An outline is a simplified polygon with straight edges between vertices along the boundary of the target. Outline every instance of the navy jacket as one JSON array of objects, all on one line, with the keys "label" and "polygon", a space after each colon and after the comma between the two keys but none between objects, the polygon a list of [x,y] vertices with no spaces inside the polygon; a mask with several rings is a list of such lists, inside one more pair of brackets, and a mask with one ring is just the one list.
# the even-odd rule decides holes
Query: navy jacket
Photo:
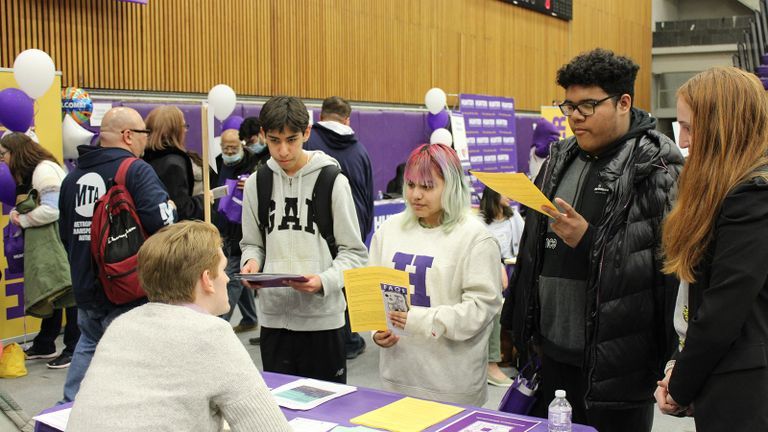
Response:
[{"label": "navy jacket", "polygon": [[319,124],[313,124],[309,140],[305,143],[305,150],[320,150],[337,160],[341,167],[343,174],[348,178],[351,188],[361,235],[364,241],[373,227],[373,183],[371,165],[368,153],[364,146],[358,142],[354,134],[348,135],[342,135]]},{"label": "navy jacket", "polygon": [[[79,308],[98,311],[108,311],[116,307],[107,299],[97,281],[90,251],[90,228],[95,203],[106,191],[110,181],[115,175],[122,160],[133,155],[127,150],[119,148],[106,148],[87,146],[78,147],[79,155],[78,166],[66,176],[62,184],[59,199],[60,218],[59,223],[60,234],[69,258],[74,294]],[[169,196],[160,180],[151,166],[142,160],[137,160],[131,166],[126,175],[126,186],[133,198],[140,219],[144,229],[150,235],[166,225],[172,224],[177,218],[176,211],[168,205]]]}]

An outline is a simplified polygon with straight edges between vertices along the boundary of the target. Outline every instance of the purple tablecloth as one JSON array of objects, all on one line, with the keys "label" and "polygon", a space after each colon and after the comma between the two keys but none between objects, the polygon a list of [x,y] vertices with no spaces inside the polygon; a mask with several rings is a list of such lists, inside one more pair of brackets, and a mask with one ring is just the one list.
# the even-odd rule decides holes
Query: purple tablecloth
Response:
[{"label": "purple tablecloth", "polygon": [[[311,410],[301,411],[282,408],[284,414],[288,420],[300,417],[333,422],[343,426],[355,426],[349,420],[365,413],[401,399],[403,395],[358,386],[358,391],[327,402]],[[465,406],[466,410],[426,430],[427,431],[436,431],[473,411],[487,412],[540,423],[529,431],[533,432],[547,432],[546,419],[541,419],[530,417],[505,414],[485,409]],[[298,379],[298,377],[267,372],[262,372],[264,380],[271,389]],[[61,432],[44,424],[37,423],[35,427],[35,432]],[[595,432],[594,428],[573,424],[572,432]],[[71,407],[71,403],[45,409],[45,413]]]}]

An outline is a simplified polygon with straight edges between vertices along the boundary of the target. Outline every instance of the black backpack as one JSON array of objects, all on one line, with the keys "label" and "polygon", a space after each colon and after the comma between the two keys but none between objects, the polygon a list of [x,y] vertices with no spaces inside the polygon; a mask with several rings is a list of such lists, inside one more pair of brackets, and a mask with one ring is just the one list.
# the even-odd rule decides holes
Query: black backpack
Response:
[{"label": "black backpack", "polygon": [[[336,177],[342,172],[337,165],[326,165],[321,169],[313,189],[311,201],[311,211],[315,218],[319,232],[328,245],[331,255],[335,259],[338,253],[338,247],[333,232],[332,192]],[[265,164],[257,169],[257,193],[258,203],[257,220],[266,251],[266,237],[273,186],[273,177],[272,170]]]}]

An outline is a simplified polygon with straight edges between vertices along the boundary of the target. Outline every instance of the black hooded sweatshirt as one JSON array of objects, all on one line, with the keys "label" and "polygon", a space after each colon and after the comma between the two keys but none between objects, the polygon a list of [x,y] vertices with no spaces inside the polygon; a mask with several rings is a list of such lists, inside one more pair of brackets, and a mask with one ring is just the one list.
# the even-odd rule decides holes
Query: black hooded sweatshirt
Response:
[{"label": "black hooded sweatshirt", "polygon": [[316,122],[312,127],[311,135],[305,146],[305,150],[320,150],[337,160],[341,167],[343,174],[348,178],[351,188],[361,235],[364,242],[372,228],[373,222],[373,183],[370,159],[366,149],[357,139],[354,133],[346,135],[340,134]]}]

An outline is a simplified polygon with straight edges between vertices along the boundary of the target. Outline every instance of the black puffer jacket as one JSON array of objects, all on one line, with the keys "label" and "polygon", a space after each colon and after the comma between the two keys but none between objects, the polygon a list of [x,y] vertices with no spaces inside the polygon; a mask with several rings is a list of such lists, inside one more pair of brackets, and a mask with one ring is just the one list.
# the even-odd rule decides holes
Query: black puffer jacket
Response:
[{"label": "black puffer jacket", "polygon": [[[595,225],[589,252],[589,273],[586,295],[585,349],[583,363],[587,373],[585,403],[589,407],[627,408],[650,402],[666,357],[674,348],[672,321],[677,282],[659,272],[662,264],[659,257],[661,224],[664,216],[671,207],[671,192],[682,167],[683,159],[675,144],[667,137],[653,130],[656,122],[642,111],[634,110],[630,132],[618,142],[613,157],[599,173],[601,184],[610,190],[600,222]],[[519,351],[525,352],[531,342],[536,343],[540,315],[537,291],[538,278],[541,268],[544,236],[548,222],[546,217],[536,211],[528,213],[512,287],[514,295],[506,300],[502,313],[502,325],[513,330]],[[544,194],[551,200],[565,170],[577,155],[579,150],[575,137],[571,137],[552,146],[550,155],[537,180]]]}]

